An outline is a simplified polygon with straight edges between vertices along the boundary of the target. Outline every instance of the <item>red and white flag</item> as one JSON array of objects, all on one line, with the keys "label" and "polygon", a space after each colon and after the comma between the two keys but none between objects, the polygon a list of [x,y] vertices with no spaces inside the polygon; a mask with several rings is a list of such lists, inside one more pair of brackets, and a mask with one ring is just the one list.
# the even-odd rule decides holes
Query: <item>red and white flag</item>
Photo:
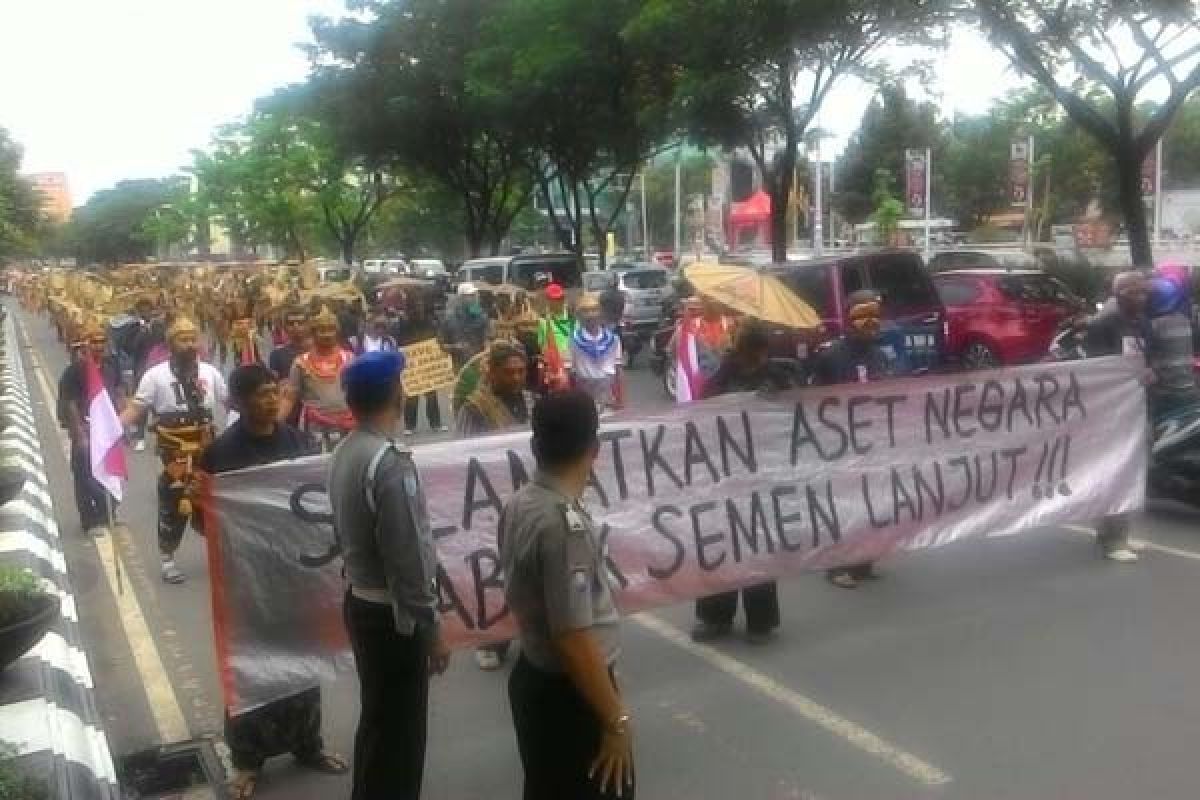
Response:
[{"label": "red and white flag", "polygon": [[678,404],[686,404],[703,399],[703,378],[700,370],[696,337],[696,325],[694,320],[686,319],[681,323],[676,339],[675,372],[676,400]]},{"label": "red and white flag", "polygon": [[96,361],[89,357],[84,363],[88,408],[90,460],[92,473],[95,479],[119,502],[122,498],[122,481],[129,478],[122,443],[124,434],[123,427]]}]

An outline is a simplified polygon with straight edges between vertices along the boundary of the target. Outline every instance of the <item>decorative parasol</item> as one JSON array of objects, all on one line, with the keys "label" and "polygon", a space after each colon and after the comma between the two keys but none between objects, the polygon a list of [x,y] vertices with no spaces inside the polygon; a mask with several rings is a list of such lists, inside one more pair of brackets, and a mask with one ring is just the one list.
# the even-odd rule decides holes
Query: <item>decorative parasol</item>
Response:
[{"label": "decorative parasol", "polygon": [[745,315],[773,324],[791,328],[810,329],[819,327],[822,321],[816,311],[775,277],[751,268],[731,265],[697,263],[686,268],[685,277],[698,293]]}]

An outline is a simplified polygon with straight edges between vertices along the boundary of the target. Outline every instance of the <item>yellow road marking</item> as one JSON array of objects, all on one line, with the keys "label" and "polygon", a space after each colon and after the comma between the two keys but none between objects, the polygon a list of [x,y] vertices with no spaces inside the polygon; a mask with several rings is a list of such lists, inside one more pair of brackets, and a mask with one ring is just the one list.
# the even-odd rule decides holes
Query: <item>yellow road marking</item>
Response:
[{"label": "yellow road marking", "polygon": [[[182,709],[170,680],[135,591],[120,591],[118,569],[128,576],[129,571],[118,553],[112,548],[97,546],[99,558],[110,589],[117,606],[119,617],[146,695],[160,740],[164,742],[175,742],[189,738],[190,734]],[[47,409],[57,408],[55,392],[50,384],[44,367],[36,351],[31,347],[26,349],[32,360],[33,371],[37,376]],[[69,456],[69,444],[64,433],[60,428],[59,437],[64,453]],[[111,532],[112,539],[116,542],[116,532]]]},{"label": "yellow road marking", "polygon": [[660,618],[650,614],[643,614],[630,618],[635,624],[701,659],[711,666],[820,727],[849,744],[877,758],[917,782],[927,786],[940,786],[951,782],[952,778],[947,773],[840,715],[814,700],[782,684],[727,654],[707,645],[695,642],[686,634]]}]

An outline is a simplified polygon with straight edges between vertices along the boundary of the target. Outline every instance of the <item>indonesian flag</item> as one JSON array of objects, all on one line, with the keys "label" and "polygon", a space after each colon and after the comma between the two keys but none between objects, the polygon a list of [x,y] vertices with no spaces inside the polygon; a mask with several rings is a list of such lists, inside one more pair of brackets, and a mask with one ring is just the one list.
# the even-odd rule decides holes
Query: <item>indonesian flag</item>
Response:
[{"label": "indonesian flag", "polygon": [[561,391],[569,387],[565,366],[562,355],[559,350],[555,332],[552,322],[548,327],[544,349],[542,356],[545,370],[545,382],[549,391]]},{"label": "indonesian flag", "polygon": [[695,321],[686,320],[681,323],[676,340],[675,355],[676,385],[676,400],[678,404],[686,404],[703,399],[703,380],[700,369],[696,338]]},{"label": "indonesian flag", "polygon": [[122,498],[122,480],[129,479],[122,443],[124,431],[110,395],[104,384],[99,367],[94,359],[89,356],[84,363],[88,407],[90,460],[93,477],[119,502]]}]

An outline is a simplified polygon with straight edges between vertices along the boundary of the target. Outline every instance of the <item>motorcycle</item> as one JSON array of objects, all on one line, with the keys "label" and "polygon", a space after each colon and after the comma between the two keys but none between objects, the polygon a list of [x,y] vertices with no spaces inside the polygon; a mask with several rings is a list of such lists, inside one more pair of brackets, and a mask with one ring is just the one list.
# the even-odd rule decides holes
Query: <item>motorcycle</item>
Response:
[{"label": "motorcycle", "polygon": [[622,350],[625,355],[627,368],[633,369],[637,357],[647,345],[651,344],[658,327],[658,322],[638,322],[628,319],[622,319],[617,325],[617,332],[621,339]]}]

